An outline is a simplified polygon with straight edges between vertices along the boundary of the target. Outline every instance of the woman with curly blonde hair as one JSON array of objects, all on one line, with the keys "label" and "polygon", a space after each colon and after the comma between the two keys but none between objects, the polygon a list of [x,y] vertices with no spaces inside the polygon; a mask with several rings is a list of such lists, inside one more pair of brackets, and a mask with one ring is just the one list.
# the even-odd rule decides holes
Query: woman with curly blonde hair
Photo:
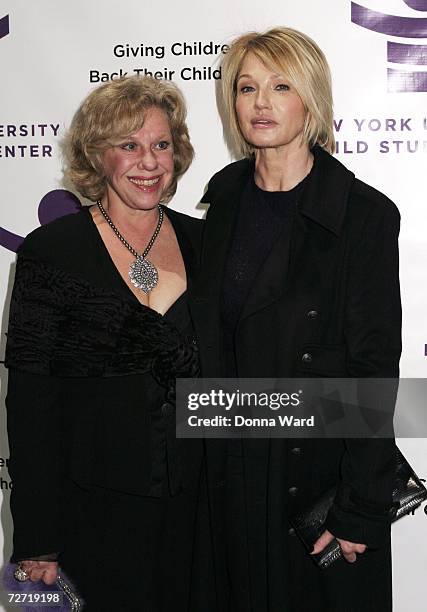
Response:
[{"label": "woman with curly blonde hair", "polygon": [[89,610],[186,610],[189,605],[194,522],[201,457],[200,446],[176,443],[174,415],[175,377],[196,375],[198,365],[185,293],[194,271],[201,222],[165,207],[194,156],[185,121],[186,111],[182,95],[173,84],[146,77],[128,77],[99,86],[88,95],[75,115],[65,143],[67,177],[93,204],[36,230],[27,237],[19,251],[11,306],[6,361],[10,373],[7,400],[11,476],[14,484],[11,502],[14,524],[14,548],[12,560],[20,564],[20,577],[54,583],[59,565],[74,582]]}]

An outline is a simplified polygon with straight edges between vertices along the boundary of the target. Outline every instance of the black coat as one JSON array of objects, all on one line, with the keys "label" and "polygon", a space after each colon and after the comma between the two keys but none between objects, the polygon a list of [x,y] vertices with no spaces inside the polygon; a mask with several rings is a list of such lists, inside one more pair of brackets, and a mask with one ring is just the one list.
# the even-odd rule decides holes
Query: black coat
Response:
[{"label": "black coat", "polygon": [[[227,609],[229,595],[226,556],[233,575],[231,609],[247,612],[281,611],[304,612],[342,610],[390,610],[391,578],[389,538],[394,448],[393,440],[244,440],[237,454],[225,441],[207,440],[207,460],[215,550],[217,588],[220,612]],[[397,377],[401,345],[401,314],[398,272],[398,237],[400,216],[395,206],[382,194],[358,180],[342,164],[316,146],[314,166],[298,206],[289,240],[277,240],[256,278],[237,325],[234,341],[238,377]],[[191,309],[199,341],[202,376],[221,377],[222,348],[221,343],[220,304],[223,273],[239,202],[254,165],[243,159],[224,168],[211,179],[204,199],[210,206],[204,230],[201,273],[194,287]],[[370,549],[353,566],[341,560],[323,574],[313,563],[289,527],[287,517],[304,508],[335,483],[340,486],[326,525],[335,536],[369,545]],[[227,487],[233,489],[232,502],[228,501]]]}]

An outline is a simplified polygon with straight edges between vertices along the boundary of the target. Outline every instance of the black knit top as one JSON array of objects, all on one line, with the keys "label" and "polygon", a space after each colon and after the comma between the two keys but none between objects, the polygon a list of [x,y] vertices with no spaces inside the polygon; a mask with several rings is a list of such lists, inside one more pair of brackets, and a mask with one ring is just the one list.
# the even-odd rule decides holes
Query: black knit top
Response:
[{"label": "black knit top", "polygon": [[[256,277],[276,241],[280,236],[285,225],[291,226],[296,204],[305,186],[307,177],[292,189],[288,191],[265,191],[258,187],[252,175],[246,186],[239,206],[223,280],[221,314],[222,332],[225,360],[223,376],[232,377],[237,376],[234,354],[234,335],[244,304]],[[289,239],[290,231],[285,233],[285,239]]]}]

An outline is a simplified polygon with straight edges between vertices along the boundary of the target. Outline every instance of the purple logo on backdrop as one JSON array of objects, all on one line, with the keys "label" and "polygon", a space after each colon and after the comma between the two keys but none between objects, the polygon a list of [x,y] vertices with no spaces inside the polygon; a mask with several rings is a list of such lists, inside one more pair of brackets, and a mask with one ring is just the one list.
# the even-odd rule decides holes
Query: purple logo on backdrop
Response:
[{"label": "purple logo on backdrop", "polygon": [[[406,5],[415,10],[425,12],[426,17],[406,17],[386,14],[375,11],[351,1],[351,19],[353,23],[378,33],[401,38],[427,38],[427,0],[403,0]],[[387,62],[394,64],[401,64],[415,66],[427,66],[427,44],[416,44],[387,41]],[[427,71],[423,70],[414,71],[394,68],[388,68],[388,92],[427,92]]]},{"label": "purple logo on backdrop", "polygon": [[[41,225],[47,224],[55,219],[65,215],[78,212],[81,207],[80,202],[76,196],[67,190],[58,189],[48,192],[40,201],[38,209],[38,217]],[[15,253],[25,238],[0,227],[0,245]]]},{"label": "purple logo on backdrop", "polygon": [[[68,190],[58,189],[49,192],[41,199],[38,209],[38,217],[41,225],[45,225],[55,219],[65,215],[78,212],[81,207],[80,200]],[[0,226],[0,246],[1,246],[15,253],[25,238]],[[10,31],[9,26],[9,15],[0,18],[0,39],[8,35]]]},{"label": "purple logo on backdrop", "polygon": [[8,35],[10,30],[9,29],[9,16],[7,15],[1,18],[0,19],[0,39]]},{"label": "purple logo on backdrop", "polygon": [[415,10],[424,11],[426,10],[426,6],[427,6],[426,0],[403,0],[407,5]]}]

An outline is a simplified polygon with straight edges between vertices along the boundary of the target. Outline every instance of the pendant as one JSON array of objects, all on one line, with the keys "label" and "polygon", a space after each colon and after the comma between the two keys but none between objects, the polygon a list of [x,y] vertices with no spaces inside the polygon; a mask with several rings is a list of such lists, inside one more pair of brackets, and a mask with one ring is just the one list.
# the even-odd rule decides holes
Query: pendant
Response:
[{"label": "pendant", "polygon": [[134,262],[130,265],[129,274],[130,279],[133,285],[147,294],[153,289],[155,288],[158,282],[158,272],[155,266],[151,262],[140,255],[138,255]]}]

